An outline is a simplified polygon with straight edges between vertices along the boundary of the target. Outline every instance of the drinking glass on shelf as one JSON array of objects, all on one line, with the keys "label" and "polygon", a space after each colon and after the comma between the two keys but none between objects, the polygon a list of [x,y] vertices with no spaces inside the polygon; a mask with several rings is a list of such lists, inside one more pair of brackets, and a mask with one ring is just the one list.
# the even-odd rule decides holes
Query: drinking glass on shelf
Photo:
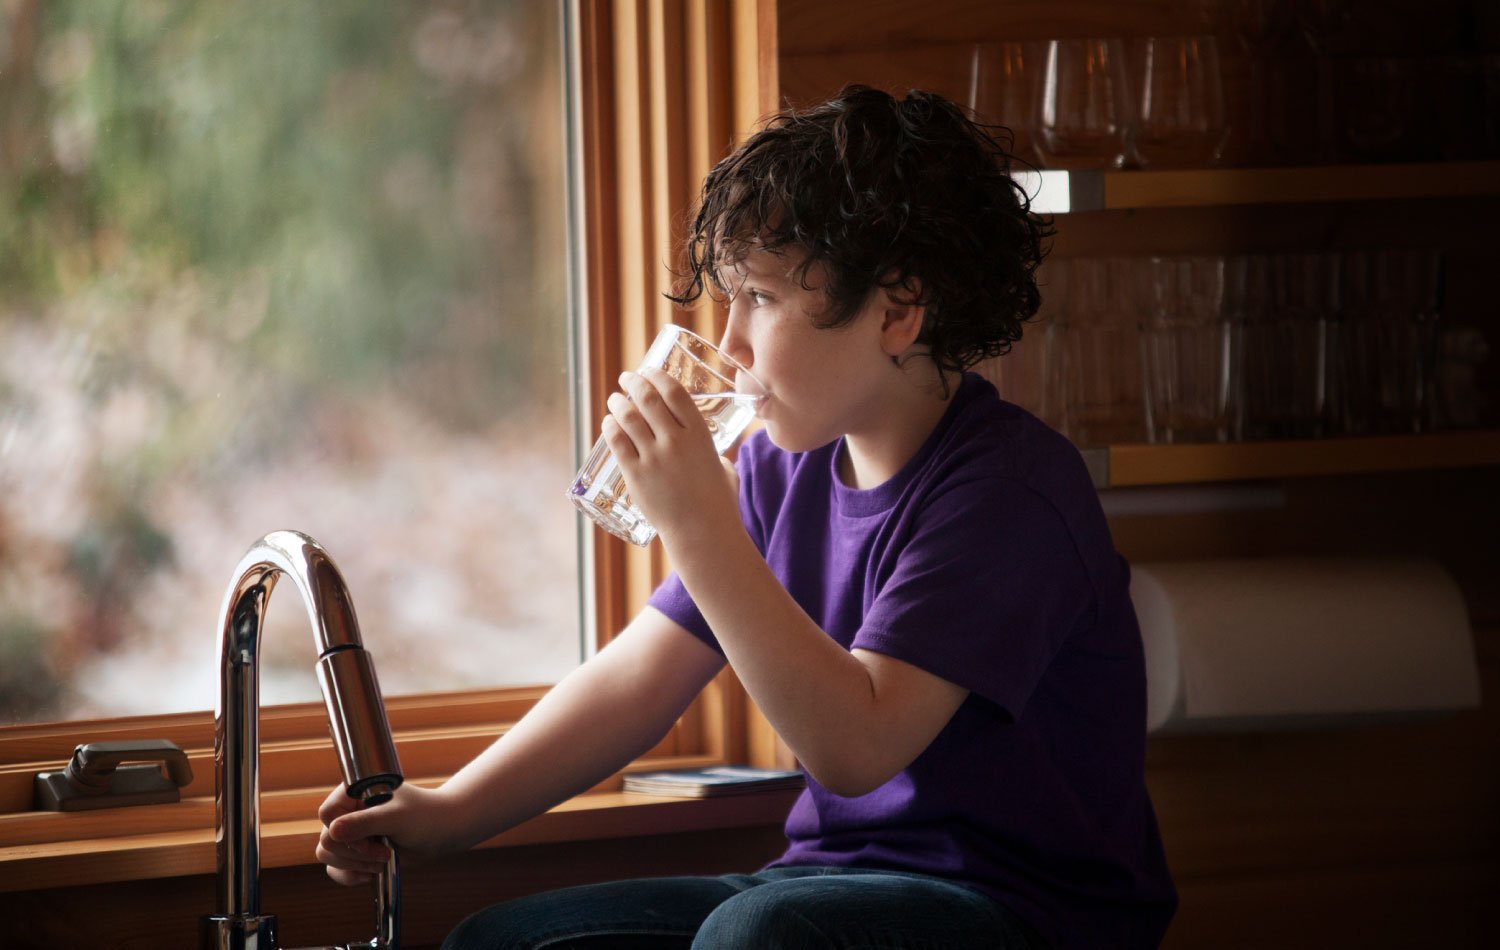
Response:
[{"label": "drinking glass on shelf", "polygon": [[1224,312],[1224,258],[1216,256],[1145,259],[1141,265],[1150,275],[1151,300],[1140,326],[1146,385],[1146,413],[1149,441],[1171,443],[1228,440],[1236,385],[1234,335]]},{"label": "drinking glass on shelf", "polygon": [[1061,429],[1079,446],[1145,442],[1147,430],[1143,389],[1142,353],[1137,325],[1139,296],[1131,290],[1134,260],[1122,258],[1077,258],[1066,261],[1066,306],[1053,330],[1053,349],[1061,385]]},{"label": "drinking glass on shelf", "polygon": [[1073,282],[1070,278],[1073,269],[1071,260],[1048,257],[1036,272],[1036,282],[1042,297],[1036,320],[1025,327],[1022,338],[1003,356],[984,361],[975,370],[993,383],[1002,398],[1026,409],[1054,428],[1064,430],[1064,389],[1061,378],[1061,367],[1059,326],[1071,311]]},{"label": "drinking glass on shelf", "polygon": [[1379,311],[1349,314],[1343,326],[1341,338],[1341,365],[1345,378],[1343,417],[1345,431],[1351,434],[1425,431],[1428,427],[1427,412],[1436,341],[1436,314],[1402,314]]},{"label": "drinking glass on shelf", "polygon": [[[717,452],[727,451],[745,430],[769,391],[751,372],[708,341],[686,329],[670,325],[663,328],[649,348],[639,368],[661,368],[685,387],[706,419]],[[639,546],[647,546],[657,533],[631,501],[619,467],[602,436],[596,443],[567,494],[571,503],[609,533]]]},{"label": "drinking glass on shelf", "polygon": [[1242,126],[1232,131],[1237,143],[1233,148],[1235,153],[1252,163],[1275,162],[1280,156],[1272,130],[1279,107],[1275,81],[1283,72],[1273,60],[1283,56],[1294,31],[1298,28],[1296,13],[1288,0],[1226,0],[1225,11],[1239,52],[1243,58],[1246,81],[1241,91],[1244,97],[1243,107],[1238,108],[1225,104],[1228,112],[1246,117]]},{"label": "drinking glass on shelf", "polygon": [[1129,94],[1121,39],[1059,39],[1048,41],[1038,82],[1035,128],[1036,147],[1045,167],[1075,169],[1120,168],[1126,156],[1131,98]]},{"label": "drinking glass on shelf", "polygon": [[1146,412],[1142,397],[1142,365],[1140,341],[1136,326],[1122,323],[1093,323],[1071,320],[1056,327],[1063,381],[1063,431],[1079,447],[1142,442],[1147,439]]},{"label": "drinking glass on shelf", "polygon": [[[1229,25],[1245,58],[1247,105],[1229,110],[1246,127],[1242,145],[1231,146],[1237,158],[1242,155],[1252,164],[1305,164],[1334,161],[1335,140],[1330,47],[1349,49],[1347,24],[1351,0],[1226,0]],[[1226,81],[1228,89],[1238,91],[1236,82]]]},{"label": "drinking glass on shelf", "polygon": [[1032,117],[1035,106],[1036,86],[1042,51],[1041,44],[1017,42],[976,43],[972,53],[968,105],[983,122],[1005,126],[1012,134],[1011,154],[1028,163],[1037,161],[1033,138]]},{"label": "drinking glass on shelf", "polygon": [[1147,38],[1141,45],[1141,66],[1130,152],[1137,163],[1145,167],[1178,167],[1213,164],[1220,156],[1228,132],[1222,75],[1216,42],[1212,36],[1171,36]]},{"label": "drinking glass on shelf", "polygon": [[1244,439],[1318,437],[1326,434],[1331,408],[1333,339],[1337,301],[1338,256],[1333,254],[1290,254],[1286,255],[1248,255],[1231,258],[1227,264],[1228,288],[1226,307],[1240,343],[1241,391],[1240,431]]},{"label": "drinking glass on shelf", "polygon": [[1342,429],[1351,434],[1424,431],[1431,425],[1428,415],[1436,352],[1437,326],[1441,308],[1441,255],[1431,249],[1389,249],[1346,253],[1343,286],[1346,298],[1339,338],[1340,403]]},{"label": "drinking glass on shelf", "polygon": [[1441,108],[1443,104],[1432,100],[1419,85],[1435,85],[1434,62],[1390,57],[1386,58],[1345,58],[1332,63],[1334,111],[1338,118],[1337,134],[1338,158],[1354,162],[1408,160],[1431,159],[1437,142],[1418,125],[1423,112]]},{"label": "drinking glass on shelf", "polygon": [[1053,352],[1055,345],[1055,324],[1044,319],[1026,326],[1021,340],[1016,342],[1006,354],[984,361],[975,368],[994,385],[1002,398],[1027,410],[1054,428],[1061,427],[1058,387],[1054,383],[1057,361]]},{"label": "drinking glass on shelf", "polygon": [[1308,45],[1319,55],[1325,57],[1341,54],[1358,47],[1361,37],[1356,27],[1356,0],[1296,0],[1295,7],[1298,23]]}]

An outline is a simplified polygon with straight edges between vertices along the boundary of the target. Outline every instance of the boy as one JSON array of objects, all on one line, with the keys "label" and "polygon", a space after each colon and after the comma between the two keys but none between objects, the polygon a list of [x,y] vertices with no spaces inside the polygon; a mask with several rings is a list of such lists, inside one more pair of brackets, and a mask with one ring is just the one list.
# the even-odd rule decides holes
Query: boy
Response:
[{"label": "boy", "polygon": [[435,854],[467,848],[589,787],[652,745],[726,661],[802,764],[809,784],[787,819],[788,851],[757,874],[616,882],[527,897],[473,915],[449,937],[448,947],[1008,947],[1146,947],[1158,944],[1176,903],[1143,777],[1145,690],[1142,654],[1127,578],[1080,457],[1068,442],[964,369],[1007,350],[1040,303],[1033,277],[1047,233],[1011,180],[1005,150],[949,102],[917,91],[902,100],[854,86],[812,111],[782,113],[710,173],[688,243],[688,282],[679,303],[721,291],[731,303],[722,346],[768,386],[761,430],[745,442],[727,480],[701,416],[683,389],[663,373],[623,374],[602,429],[638,502],[678,568],[621,636],[551,691],[514,729],[438,790],[405,786],[389,805],[355,813],[340,789],[325,802],[319,856],[341,883],[366,880],[385,852],[367,838],[385,835],[404,853]]}]

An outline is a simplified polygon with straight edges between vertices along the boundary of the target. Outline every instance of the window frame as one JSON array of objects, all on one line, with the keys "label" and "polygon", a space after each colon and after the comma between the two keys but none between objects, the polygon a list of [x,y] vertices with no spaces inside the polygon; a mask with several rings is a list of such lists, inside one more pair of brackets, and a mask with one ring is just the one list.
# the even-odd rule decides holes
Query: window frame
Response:
[{"label": "window frame", "polygon": [[[603,399],[626,355],[642,351],[659,326],[678,321],[716,339],[725,315],[715,304],[682,314],[663,297],[671,279],[666,270],[701,179],[733,140],[776,107],[776,0],[567,0],[564,13],[569,121],[569,195],[572,229],[575,357],[581,370],[575,389],[580,449],[599,425]],[[214,720],[209,711],[0,727],[0,891],[49,886],[30,872],[46,867],[46,882],[78,884],[199,872],[213,864]],[[63,766],[78,743],[127,738],[168,738],[187,751],[194,775],[179,804],[133,808],[128,823],[115,810],[58,814],[31,810],[32,775]],[[385,702],[404,770],[411,781],[434,783],[454,772],[529,710],[549,687],[537,685],[393,697]],[[285,822],[301,840],[316,835],[315,805],[339,779],[325,712],[318,702],[264,708],[260,715],[263,836]],[[736,761],[785,766],[792,759],[727,668],[702,693],[663,740],[626,770]],[[668,568],[660,545],[644,550],[583,532],[585,654],[604,646],[643,605]],[[193,833],[190,861],[152,862],[148,840],[136,857],[118,838],[160,838]],[[311,847],[284,854],[269,848],[262,854],[268,866],[311,862]],[[619,789],[616,775],[594,791]],[[98,860],[108,850],[117,860]]]}]

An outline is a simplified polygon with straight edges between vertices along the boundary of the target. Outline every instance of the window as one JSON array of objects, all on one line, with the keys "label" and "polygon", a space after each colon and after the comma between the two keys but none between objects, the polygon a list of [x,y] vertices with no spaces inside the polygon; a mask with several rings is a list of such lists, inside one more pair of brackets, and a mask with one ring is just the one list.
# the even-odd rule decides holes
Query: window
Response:
[{"label": "window", "polygon": [[[776,105],[775,0],[698,0],[684,4],[615,4],[578,0],[511,0],[512,8],[466,2],[459,12],[505,17],[528,11],[567,21],[570,180],[580,265],[573,272],[580,302],[577,442],[588,443],[619,367],[642,351],[660,323],[670,319],[713,334],[722,316],[707,308],[686,316],[665,304],[663,261],[703,175],[728,144]],[[192,712],[0,726],[0,892],[213,873],[214,725],[204,703]],[[79,741],[168,737],[187,752],[195,774],[181,805],[145,808],[129,822],[40,814],[33,809],[33,774],[61,766]],[[276,796],[263,815],[262,869],[310,863],[317,831],[306,822],[337,777],[322,704],[310,702],[261,713],[261,793]],[[460,768],[534,704],[546,687],[470,689],[449,681],[435,694],[387,697],[387,709],[407,778],[435,780]],[[790,755],[727,670],[710,685],[665,738],[629,767],[645,769],[742,761],[769,766],[790,765]],[[732,809],[633,807],[613,794],[571,803],[484,846],[779,822],[776,802],[735,803]],[[583,591],[590,628],[602,641],[637,611],[666,567],[660,546],[644,550],[583,532],[587,575],[566,594],[569,623]],[[13,113],[15,49],[35,51],[41,9],[84,20],[93,15],[86,1],[0,0],[0,128]],[[393,629],[370,586],[409,580],[381,575],[372,583],[356,573],[352,551],[324,533],[324,540],[344,567],[389,695],[394,677],[386,648]],[[293,656],[289,676],[308,684],[309,636],[294,594],[273,597],[270,620],[294,628],[271,636],[263,661],[283,647]],[[198,650],[210,669],[218,603],[234,563],[253,538],[236,538],[211,577],[185,650]],[[394,24],[436,9],[446,16],[428,29],[466,37],[482,35],[476,15],[452,20],[456,8],[428,3],[397,14],[343,9],[332,10]],[[507,98],[529,121],[528,145],[556,134],[540,120],[555,117],[538,92],[531,103]],[[156,0],[151,9],[220,19],[220,31],[248,29],[249,17],[225,20],[233,11],[201,12],[186,0]],[[516,520],[571,508],[554,495],[558,479],[541,471],[527,473],[546,489],[534,512],[506,509]],[[10,277],[0,276],[0,307],[40,323],[41,303],[18,304]],[[11,203],[0,210],[0,274],[7,275],[13,248]],[[449,541],[432,535],[410,540],[413,561],[434,559]],[[19,431],[18,406],[7,391],[0,394],[0,433]],[[0,526],[0,573],[23,553],[9,527]],[[366,390],[379,394],[411,388],[398,366]],[[0,443],[0,496],[13,489],[12,456]],[[129,906],[188,906],[174,888],[172,896],[116,907],[112,921]],[[570,443],[566,421],[531,438]],[[551,26],[534,26],[527,43],[540,46],[556,38]],[[12,201],[10,185],[12,164],[0,167],[0,201]],[[556,464],[565,485],[572,474],[571,450],[562,448]],[[561,239],[539,229],[534,246],[562,245]],[[560,215],[533,217],[539,228],[563,226]],[[16,162],[6,139],[0,138],[0,161]],[[280,4],[260,4],[261,16],[283,14]],[[476,469],[477,447],[456,463]],[[502,524],[487,508],[472,520]],[[241,509],[230,507],[211,516],[225,521]],[[482,117],[467,126],[483,138]],[[554,373],[564,378],[566,359],[559,357]],[[553,344],[562,353],[562,321]],[[230,461],[254,457],[236,448]],[[130,0],[131,12],[153,0]],[[534,561],[537,549],[517,544]]]},{"label": "window", "polygon": [[[321,540],[344,571],[387,695],[554,681],[581,657],[578,522],[560,495],[574,468],[568,323],[561,5],[545,0],[416,4],[326,3],[206,4],[183,0],[21,0],[0,5],[0,638],[0,724],[210,709],[214,703],[215,635],[220,603],[238,557],[266,531],[293,527]],[[263,704],[316,699],[311,636],[299,599],[288,590],[272,598],[261,660]]]}]

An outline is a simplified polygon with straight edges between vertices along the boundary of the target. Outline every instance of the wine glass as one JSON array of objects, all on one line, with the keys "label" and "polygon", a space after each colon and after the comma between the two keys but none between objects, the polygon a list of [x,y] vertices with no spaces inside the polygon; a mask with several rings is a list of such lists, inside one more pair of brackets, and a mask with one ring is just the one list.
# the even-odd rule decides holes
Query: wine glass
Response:
[{"label": "wine glass", "polygon": [[1151,37],[1143,41],[1141,79],[1132,138],[1132,153],[1136,162],[1145,167],[1179,167],[1211,164],[1218,160],[1227,134],[1223,84],[1216,41],[1210,36]]},{"label": "wine glass", "polygon": [[1012,136],[1011,152],[1017,158],[1029,163],[1037,160],[1034,144],[1031,118],[1036,94],[1036,82],[1042,56],[1040,44],[1016,42],[977,43],[973,50],[970,75],[969,106],[982,121],[1008,128]]},{"label": "wine glass", "polygon": [[1120,168],[1124,163],[1130,116],[1130,102],[1122,42],[1118,39],[1056,39],[1048,42],[1038,83],[1036,138],[1038,151],[1046,167],[1074,169]]}]

